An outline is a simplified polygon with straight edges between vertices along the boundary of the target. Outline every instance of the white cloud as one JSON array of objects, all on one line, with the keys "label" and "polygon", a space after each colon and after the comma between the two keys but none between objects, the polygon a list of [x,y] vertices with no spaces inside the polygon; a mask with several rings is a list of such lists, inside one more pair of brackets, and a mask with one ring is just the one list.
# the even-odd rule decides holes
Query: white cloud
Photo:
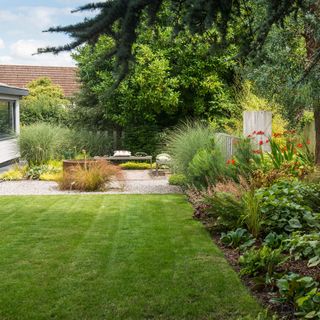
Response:
[{"label": "white cloud", "polygon": [[32,39],[26,40],[19,40],[14,43],[10,46],[10,50],[9,55],[5,56],[0,56],[0,63],[8,63],[34,65],[59,66],[74,66],[75,64],[74,60],[71,57],[69,52],[63,52],[57,55],[50,54],[32,55],[36,53],[38,48],[47,46],[49,44],[44,42]]},{"label": "white cloud", "polygon": [[4,41],[0,38],[0,49],[4,48],[5,46],[5,45]]}]

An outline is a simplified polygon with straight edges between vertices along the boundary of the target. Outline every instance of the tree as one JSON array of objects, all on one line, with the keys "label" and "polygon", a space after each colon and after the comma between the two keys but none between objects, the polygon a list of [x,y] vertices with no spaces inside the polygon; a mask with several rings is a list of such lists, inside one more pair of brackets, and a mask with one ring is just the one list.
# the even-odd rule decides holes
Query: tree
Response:
[{"label": "tree", "polygon": [[[231,87],[233,80],[233,61],[227,58],[234,50],[227,53],[223,56],[207,55],[209,43],[205,36],[197,36],[184,33],[172,39],[170,27],[157,27],[155,31],[151,30],[146,30],[138,38],[133,50],[136,57],[136,61],[126,78],[110,93],[106,95],[106,89],[113,83],[113,60],[104,58],[112,45],[112,38],[103,35],[95,46],[87,45],[78,50],[74,57],[78,63],[80,79],[82,86],[82,90],[78,104],[75,110],[76,118],[76,123],[100,130],[105,130],[110,127],[119,130],[125,130],[125,146],[131,150],[148,148],[149,143],[153,146],[152,152],[158,143],[151,138],[157,131],[170,127],[187,118],[202,118],[213,121],[221,128],[224,124],[233,122],[229,119],[236,117],[241,114],[239,107],[235,104]],[[141,141],[140,134],[149,131]]]},{"label": "tree", "polygon": [[66,124],[68,112],[67,107],[70,103],[64,96],[63,91],[59,85],[54,85],[49,78],[44,77],[32,81],[27,86],[29,90],[29,95],[23,98],[21,102],[21,120],[22,124],[27,125],[37,122],[45,122],[55,124]]}]

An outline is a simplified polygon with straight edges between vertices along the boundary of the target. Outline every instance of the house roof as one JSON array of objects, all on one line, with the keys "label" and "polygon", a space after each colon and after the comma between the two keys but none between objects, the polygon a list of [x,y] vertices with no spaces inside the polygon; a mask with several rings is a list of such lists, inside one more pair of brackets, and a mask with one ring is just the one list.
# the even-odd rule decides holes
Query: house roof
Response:
[{"label": "house roof", "polygon": [[23,88],[13,87],[15,86],[10,86],[6,84],[0,82],[0,95],[13,96],[19,97],[28,95],[28,90]]},{"label": "house roof", "polygon": [[64,93],[66,97],[70,97],[79,91],[79,84],[77,80],[77,68],[73,67],[30,66],[22,65],[0,65],[0,82],[6,83],[10,86],[21,87],[26,87],[28,83],[39,78],[43,77],[47,77],[51,79],[54,84],[58,85],[62,88]]}]

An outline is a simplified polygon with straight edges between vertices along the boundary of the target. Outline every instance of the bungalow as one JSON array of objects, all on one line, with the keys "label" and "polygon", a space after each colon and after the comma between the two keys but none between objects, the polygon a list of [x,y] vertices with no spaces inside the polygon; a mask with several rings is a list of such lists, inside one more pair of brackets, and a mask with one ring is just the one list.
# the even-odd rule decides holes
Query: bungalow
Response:
[{"label": "bungalow", "polygon": [[24,96],[28,95],[28,90],[16,87],[5,85],[7,84],[0,83],[0,167],[8,164],[19,158],[20,154],[19,153],[18,141],[17,138],[19,134],[19,100]]}]

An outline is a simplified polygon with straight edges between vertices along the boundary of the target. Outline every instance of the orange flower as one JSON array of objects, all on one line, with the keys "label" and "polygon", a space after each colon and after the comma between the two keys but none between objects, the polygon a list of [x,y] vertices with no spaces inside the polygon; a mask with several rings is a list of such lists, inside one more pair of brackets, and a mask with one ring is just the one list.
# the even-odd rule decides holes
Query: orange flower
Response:
[{"label": "orange flower", "polygon": [[302,148],[303,146],[303,144],[302,143],[298,143],[297,146],[298,148]]},{"label": "orange flower", "polygon": [[236,163],[236,162],[233,158],[231,161],[232,166],[233,165],[237,164]]}]

